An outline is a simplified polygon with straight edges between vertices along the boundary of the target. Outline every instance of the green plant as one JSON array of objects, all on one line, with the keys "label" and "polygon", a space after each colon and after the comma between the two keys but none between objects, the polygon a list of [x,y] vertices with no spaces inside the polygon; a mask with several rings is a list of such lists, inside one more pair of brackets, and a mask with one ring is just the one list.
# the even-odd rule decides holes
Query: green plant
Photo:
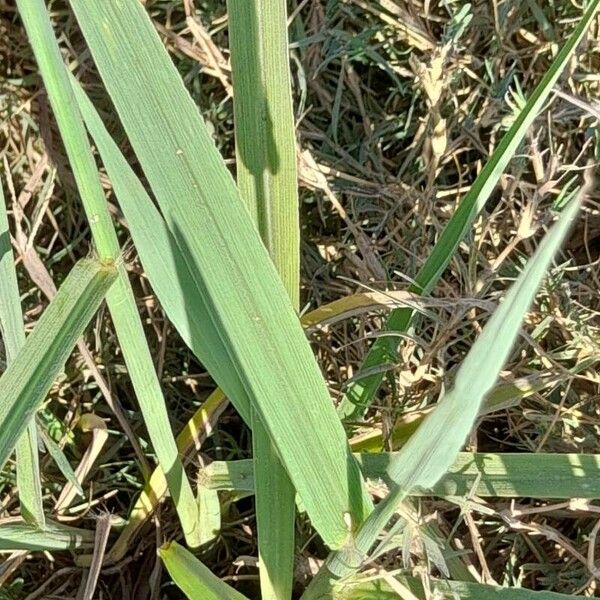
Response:
[{"label": "green plant", "polygon": [[[69,1],[105,86],[147,180],[148,191],[108,133],[92,102],[64,65],[43,0],[17,0],[42,75],[91,229],[98,259],[83,260],[73,269],[30,336],[24,340],[6,218],[2,212],[2,268],[9,283],[0,296],[0,319],[9,344],[10,365],[0,381],[1,464],[15,448],[24,524],[0,524],[0,537],[9,549],[87,548],[92,535],[45,521],[37,460],[35,414],[79,336],[105,296],[161,471],[151,477],[142,497],[151,505],[150,494],[169,488],[189,548],[199,547],[212,537],[214,520],[202,508],[207,503],[214,518],[218,489],[256,495],[261,596],[280,599],[292,597],[296,502],[332,553],[304,593],[304,598],[353,597],[374,591],[357,576],[399,507],[412,494],[466,495],[468,483],[476,482],[481,494],[504,483],[503,495],[545,494],[544,481],[531,480],[528,487],[509,474],[521,458],[460,452],[511,350],[524,317],[580,206],[579,198],[566,207],[517,278],[463,361],[453,385],[397,453],[379,453],[375,459],[353,454],[340,418],[361,418],[372,403],[388,363],[398,360],[397,337],[379,336],[336,411],[299,319],[299,237],[296,154],[287,43],[287,12],[281,0],[229,1],[229,30],[233,77],[237,171],[237,187],[143,6],[135,0],[93,3],[82,0]],[[215,463],[201,472],[201,487],[197,498],[179,455],[190,445],[190,436],[175,438],[100,181],[87,128],[113,186],[147,276],[171,322],[220,387],[194,419],[217,416],[227,396],[253,433],[253,462]],[[407,332],[419,307],[418,296],[431,292],[486,202],[596,14],[600,0],[593,0],[539,85],[535,88],[455,212],[403,300],[393,306],[385,329],[389,332]],[[159,551],[171,577],[189,597],[243,597],[174,541]],[[565,498],[579,490],[574,472],[564,473],[566,459],[533,454],[522,463],[531,472],[543,465],[563,475]],[[111,555],[118,558],[138,525],[154,506],[136,510]],[[453,582],[435,584],[449,593],[459,590],[467,597],[495,593],[489,588]],[[383,475],[389,492],[374,508],[366,480]],[[422,593],[413,579],[391,578],[390,591],[403,586]],[[505,466],[507,474],[486,470],[486,462]],[[344,314],[343,307],[329,307],[330,314]]]}]

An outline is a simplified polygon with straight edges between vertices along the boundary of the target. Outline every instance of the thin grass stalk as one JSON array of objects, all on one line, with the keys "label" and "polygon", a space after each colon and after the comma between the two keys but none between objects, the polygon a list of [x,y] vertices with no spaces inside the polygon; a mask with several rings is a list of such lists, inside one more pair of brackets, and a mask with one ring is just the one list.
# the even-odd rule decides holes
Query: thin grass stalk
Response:
[{"label": "thin grass stalk", "polygon": [[[10,232],[3,190],[0,184],[0,325],[5,349],[7,365],[10,365],[25,342],[25,333],[16,272],[11,243]],[[16,444],[16,474],[21,514],[26,523],[42,528],[46,525],[43,507],[43,496],[40,475],[37,428],[33,418]]]},{"label": "thin grass stalk", "polygon": [[[600,0],[592,0],[588,5],[579,23],[531,95],[526,104],[500,142],[460,204],[456,212],[446,226],[433,250],[415,277],[414,282],[409,288],[410,292],[424,295],[430,293],[444,272],[461,241],[484,206],[509,162],[517,150],[530,126],[548,98],[571,56],[582,39],[600,6]],[[399,361],[398,335],[382,335],[375,340],[361,366],[361,372],[376,371],[362,377],[360,371],[356,379],[348,385],[344,398],[337,408],[340,416],[347,419],[361,419],[372,402],[386,373],[385,369],[375,369],[385,364],[394,365]],[[414,310],[403,308],[393,311],[388,318],[383,330],[397,333],[406,332],[410,326],[414,315]]]},{"label": "thin grass stalk", "polygon": [[[67,71],[61,56],[43,0],[18,0],[17,5],[40,69],[81,197],[97,251],[101,259],[116,260],[120,253],[117,237],[107,206],[88,138],[73,93]],[[148,431],[160,465],[165,474],[187,542],[194,547],[199,537],[197,529],[197,509],[194,494],[181,462],[170,426],[165,402],[151,356],[126,270],[121,261],[117,261],[119,276],[107,295],[107,303]]]},{"label": "thin grass stalk", "polygon": [[[229,33],[234,93],[234,119],[236,146],[237,183],[242,198],[252,216],[295,309],[299,303],[299,228],[295,132],[288,49],[287,13],[285,0],[228,0]],[[252,430],[256,510],[261,596],[266,600],[285,600],[292,597],[295,542],[295,489],[257,412],[252,410]]]}]

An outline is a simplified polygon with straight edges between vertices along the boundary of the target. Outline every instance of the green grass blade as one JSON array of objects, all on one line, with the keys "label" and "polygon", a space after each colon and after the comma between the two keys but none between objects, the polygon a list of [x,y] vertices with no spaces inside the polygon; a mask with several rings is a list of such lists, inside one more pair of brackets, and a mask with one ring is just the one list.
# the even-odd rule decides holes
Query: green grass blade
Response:
[{"label": "green grass blade", "polygon": [[[228,0],[229,34],[234,94],[234,114],[237,181],[241,197],[246,204],[295,309],[299,303],[299,214],[296,163],[296,145],[288,50],[287,13],[285,0]],[[295,491],[261,420],[253,410],[252,429],[256,509],[261,597],[265,600],[286,600],[292,596],[295,543]]]},{"label": "green grass blade", "polygon": [[[25,342],[25,333],[16,273],[12,250],[6,207],[2,188],[0,184],[0,325],[8,364],[10,364]],[[22,516],[27,523],[40,527],[44,526],[45,522],[39,464],[36,425],[32,418],[24,433],[19,439],[16,446],[17,485]]]},{"label": "green grass blade", "polygon": [[253,403],[277,448],[282,460],[311,517],[312,522],[329,546],[338,548],[372,509],[358,468],[349,451],[345,433],[332,406],[324,381],[284,288],[254,226],[243,207],[233,181],[142,6],[134,0],[112,3],[94,3],[72,0],[72,6],[103,79],[164,216],[209,311],[212,320]]},{"label": "green grass blade", "polygon": [[99,306],[116,276],[115,266],[91,259],[84,259],[75,265],[63,283],[58,292],[43,314],[33,331],[27,338],[20,351],[0,379],[0,459],[0,467],[5,464],[17,441],[41,404],[75,344]]},{"label": "green grass blade", "polygon": [[442,398],[436,409],[410,439],[388,469],[390,478],[403,490],[421,487],[429,488],[440,478],[463,444],[478,414],[484,397],[495,383],[502,367],[508,357],[521,326],[522,319],[534,298],[537,290],[579,209],[579,202],[575,201],[561,214],[558,222],[545,237],[535,254],[529,261],[469,351],[458,371],[452,390]]},{"label": "green grass blade", "polygon": [[[195,283],[185,260],[165,222],[138,178],[107,131],[97,112],[78,82],[71,78],[76,100],[87,127],[94,141],[112,184],[146,273],[161,304],[184,341],[203,363],[225,393],[234,403],[244,420],[251,426],[250,402],[241,378],[237,377],[234,366],[205,305],[205,300]],[[190,311],[188,306],[193,306],[194,310]]]},{"label": "green grass blade", "polygon": [[255,499],[257,526],[261,598],[268,600],[283,600],[291,597],[293,585],[295,544],[295,490],[280,461],[273,445],[264,426],[255,419],[253,421],[253,474],[256,488]]},{"label": "green grass blade", "polygon": [[0,315],[0,326],[8,364],[11,362],[17,354],[25,341],[25,332],[20,302],[20,298],[10,236],[10,232],[2,186],[0,186]]},{"label": "green grass blade", "polygon": [[[520,497],[564,499],[575,498],[600,499],[600,482],[595,476],[600,466],[600,455],[570,454],[495,453],[479,453],[461,452],[438,482],[429,490],[414,489],[410,492],[411,496],[433,495],[443,497],[464,497],[472,493],[480,497],[516,498]],[[209,489],[254,494],[253,462],[249,460],[215,461],[200,471],[199,480]],[[380,481],[389,483],[387,472],[391,462],[396,458],[397,453],[361,453],[355,455],[369,483],[376,486]]]},{"label": "green grass blade", "polygon": [[49,521],[41,528],[10,518],[0,522],[0,551],[16,551],[20,550],[35,551],[53,551],[83,549],[91,549],[94,544],[94,532],[71,527]]},{"label": "green grass blade", "polygon": [[473,345],[459,368],[453,388],[441,399],[435,411],[430,414],[390,463],[386,473],[393,484],[388,496],[378,504],[356,536],[356,545],[331,555],[326,568],[317,576],[310,592],[316,594],[329,576],[343,576],[359,568],[374,542],[391,517],[402,498],[415,488],[431,488],[444,474],[457,455],[475,421],[486,393],[492,388],[511,350],[522,321],[553,258],[560,246],[580,206],[578,199],[565,209],[507,293],[503,302],[496,310]]},{"label": "green grass blade", "polygon": [[285,0],[228,0],[229,34],[233,84],[237,92],[234,96],[234,117],[236,148],[236,174],[240,194],[260,232],[261,237],[295,307],[299,305],[299,211],[297,186],[295,129],[292,104],[288,48],[287,15]]},{"label": "green grass blade", "polygon": [[[103,258],[117,259],[120,250],[85,129],[74,99],[67,71],[62,59],[43,0],[18,0],[17,5],[40,69],[81,197],[98,253]],[[129,280],[124,265],[119,263],[117,280],[107,294],[107,302],[150,438],[162,469],[165,473],[187,542],[191,545],[199,544],[196,501],[190,484],[178,455],[175,441],[171,430],[165,402],[146,339]]]},{"label": "green grass blade", "polygon": [[[187,344],[204,363],[217,381],[235,401],[236,407],[251,426],[249,402],[241,381],[232,377],[235,371],[227,353],[216,332],[210,333],[211,321],[203,309],[203,299],[198,293],[186,264],[162,218],[129,165],[108,133],[91,103],[77,82],[72,81],[79,106],[87,126],[96,144],[120,202],[145,269],[152,282],[163,307]],[[288,485],[273,486],[276,497],[268,504],[269,509],[274,503],[281,507],[276,514],[280,526],[272,529],[280,532],[287,528],[288,536],[282,535],[276,541],[267,539],[277,553],[277,563],[284,564],[287,559],[286,571],[277,567],[275,572],[280,578],[284,575],[290,586],[293,573],[293,529],[295,513],[294,490]],[[269,477],[269,485],[273,480],[275,468],[282,469],[278,459],[273,457],[276,462],[269,461],[264,471]],[[186,302],[191,303],[196,309],[189,319]],[[211,524],[209,530],[214,530],[217,515],[209,514]],[[211,534],[203,532],[201,541],[205,544]],[[201,526],[205,507],[201,506],[199,517]],[[152,231],[152,237],[145,235],[144,231]],[[287,511],[283,510],[284,503],[291,508]],[[177,273],[189,273],[177,277]],[[174,293],[179,288],[180,294]]]},{"label": "green grass blade", "polygon": [[184,593],[189,600],[248,600],[244,596],[222,581],[188,551],[175,542],[171,542],[159,549],[159,554],[173,580]]},{"label": "green grass blade", "polygon": [[39,423],[37,428],[39,437],[42,442],[55,463],[68,482],[73,486],[79,495],[82,499],[85,495],[82,487],[76,476],[74,471],[60,446],[56,443]]},{"label": "green grass blade", "polygon": [[[502,139],[443,231],[440,238],[425,263],[418,272],[409,291],[428,295],[442,275],[461,241],[484,206],[509,162],[518,148],[531,124],[543,106],[576,48],[583,37],[600,6],[600,0],[592,0],[588,5],[579,23],[532,94],[514,122]],[[360,419],[372,402],[385,374],[385,370],[381,370],[357,379],[350,384],[338,409],[341,418]],[[365,372],[386,364],[395,365],[399,358],[397,336],[387,336],[377,337],[360,368]],[[390,314],[385,326],[385,331],[402,332],[407,331],[415,311],[401,307]]]},{"label": "green grass blade", "polygon": [[221,529],[221,511],[220,500],[217,491],[198,485],[197,495],[199,528],[202,536],[201,545],[205,547],[216,539]]},{"label": "green grass blade", "polygon": [[[431,580],[431,590],[434,596],[426,596],[422,582],[418,577],[395,577],[400,584],[421,600],[431,597],[441,600],[501,600],[565,600],[584,597],[551,592],[540,591],[539,592],[521,588],[504,588],[476,583],[468,583],[460,581],[453,581]],[[386,581],[380,578],[374,579],[346,583],[338,585],[330,595],[322,596],[323,599],[330,598],[334,600],[396,600],[400,594]]]}]

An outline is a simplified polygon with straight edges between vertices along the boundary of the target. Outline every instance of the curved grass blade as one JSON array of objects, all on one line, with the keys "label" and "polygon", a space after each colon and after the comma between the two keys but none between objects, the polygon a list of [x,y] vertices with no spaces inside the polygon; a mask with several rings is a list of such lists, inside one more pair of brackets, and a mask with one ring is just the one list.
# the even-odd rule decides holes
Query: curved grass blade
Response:
[{"label": "curved grass blade", "polygon": [[18,439],[41,404],[75,344],[99,306],[116,276],[116,266],[91,259],[82,259],[71,271],[61,286],[56,296],[45,310],[33,331],[27,338],[20,351],[0,379],[0,467],[5,464]]},{"label": "curved grass blade", "polygon": [[216,576],[190,552],[175,542],[169,542],[158,551],[171,577],[189,600],[248,600],[245,596],[239,593]]},{"label": "curved grass blade", "polygon": [[340,547],[371,510],[370,500],[315,360],[291,304],[264,247],[241,202],[232,179],[142,6],[134,0],[106,3],[94,3],[72,0],[71,4],[95,61],[168,225],[185,260],[217,330],[248,393],[310,515],[313,524],[330,548]]},{"label": "curved grass blade", "polygon": [[[600,6],[600,0],[592,0],[587,6],[579,23],[567,41],[511,126],[502,139],[443,231],[440,238],[425,263],[418,272],[408,291],[420,294],[429,294],[445,270],[461,241],[484,206],[509,162],[518,148],[525,134],[546,101],[573,53],[582,39]],[[385,369],[372,372],[375,367],[387,364],[395,364],[399,357],[396,336],[381,336],[376,339],[360,368],[366,375],[360,376],[349,384],[344,397],[337,410],[342,418],[360,419],[371,403],[385,375]],[[385,326],[386,331],[403,332],[408,330],[414,313],[409,309],[398,309],[389,316]]]},{"label": "curved grass blade", "polygon": [[[2,188],[0,184],[0,325],[8,365],[12,362],[25,341],[25,334],[17,278],[13,256],[6,207]],[[39,465],[38,442],[35,420],[31,420],[24,433],[17,442],[16,449],[17,484],[21,513],[26,522],[42,528],[45,523]]]},{"label": "curved grass blade", "polygon": [[[88,138],[74,99],[67,71],[54,35],[44,0],[18,0],[17,5],[37,61],[81,197],[97,251],[101,258],[116,260],[120,253],[118,241],[107,206]],[[171,430],[165,402],[147,342],[133,293],[124,264],[117,260],[118,277],[106,297],[117,335],[150,438],[160,465],[166,475],[186,540],[191,546],[198,545],[199,533],[196,526],[197,508],[192,488],[177,454],[175,441]]]}]

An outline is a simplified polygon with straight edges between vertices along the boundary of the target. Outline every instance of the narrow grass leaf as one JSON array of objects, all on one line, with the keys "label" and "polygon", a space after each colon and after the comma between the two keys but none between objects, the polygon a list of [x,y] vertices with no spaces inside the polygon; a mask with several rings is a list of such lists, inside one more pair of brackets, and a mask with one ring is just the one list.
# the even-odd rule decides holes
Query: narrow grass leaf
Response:
[{"label": "narrow grass leaf", "polygon": [[580,203],[577,199],[561,213],[558,221],[546,235],[538,248],[508,292],[504,300],[487,323],[460,366],[453,387],[440,401],[434,412],[430,414],[388,466],[387,475],[393,484],[389,494],[378,504],[358,533],[355,539],[356,544],[330,556],[326,568],[321,571],[307,591],[307,598],[311,598],[329,585],[326,581],[332,577],[342,577],[358,569],[375,541],[388,522],[402,498],[416,488],[429,489],[441,478],[457,455],[475,421],[486,393],[492,388],[511,350],[523,319],[551,262],[579,209]]},{"label": "narrow grass leaf", "polygon": [[[53,32],[44,0],[17,0],[17,5],[35,55],[74,175],[98,254],[103,259],[118,260],[120,248],[108,209],[92,152],[82,120],[74,99],[69,77]],[[118,277],[106,298],[118,338],[152,444],[168,482],[187,543],[197,545],[198,532],[196,525],[197,510],[194,494],[177,453],[174,437],[171,430],[165,402],[144,332],[137,306],[124,264],[117,260]]]},{"label": "narrow grass leaf", "polygon": [[38,425],[38,434],[46,449],[65,478],[75,489],[80,497],[84,497],[84,493],[75,473],[65,454],[61,448],[48,434],[42,425]]},{"label": "narrow grass leaf", "polygon": [[[582,39],[600,6],[600,0],[593,0],[588,3],[580,22],[562,48],[508,131],[503,137],[497,147],[446,226],[428,258],[418,272],[409,291],[421,294],[430,293],[449,263],[459,244],[484,206],[502,174],[521,143],[528,129],[543,106],[573,53]],[[354,380],[348,387],[337,411],[342,418],[360,419],[371,403],[385,375],[385,371],[370,372],[375,367],[385,364],[395,364],[398,360],[398,345],[396,336],[381,336],[375,340],[360,369],[366,374]],[[391,312],[384,329],[389,332],[405,332],[410,325],[414,312],[404,308]]]},{"label": "narrow grass leaf", "polygon": [[99,306],[116,276],[116,266],[91,259],[82,259],[71,271],[61,286],[56,296],[49,305],[17,355],[0,379],[0,459],[0,466],[5,464],[18,439],[41,404],[75,344]]},{"label": "narrow grass leaf", "polygon": [[[25,342],[25,334],[15,265],[13,257],[8,220],[2,186],[0,184],[0,326],[8,364],[10,364]],[[27,523],[43,527],[45,522],[40,474],[36,426],[33,418],[16,444],[17,485],[22,516]]]},{"label": "narrow grass leaf", "polygon": [[479,412],[483,399],[495,383],[517,336],[524,316],[534,298],[538,288],[563,240],[581,204],[575,200],[560,216],[558,221],[544,238],[535,254],[529,261],[473,345],[459,368],[453,387],[441,400],[435,410],[424,422],[410,439],[388,469],[390,478],[403,490],[410,490],[417,486],[429,488],[441,477],[462,446]]},{"label": "narrow grass leaf", "polygon": [[[534,591],[523,588],[505,588],[477,583],[468,583],[460,581],[454,581],[430,580],[432,596],[428,596],[424,590],[422,581],[416,577],[401,576],[395,579],[400,584],[417,598],[421,600],[431,597],[441,600],[562,600],[584,597],[552,592]],[[341,584],[322,598],[324,600],[328,598],[332,600],[390,600],[399,598],[398,589],[383,577],[373,577],[372,579]]]},{"label": "narrow grass leaf", "polygon": [[216,576],[190,552],[175,542],[170,542],[159,549],[159,554],[172,579],[179,587],[189,600],[247,600],[245,596],[239,593]]},{"label": "narrow grass leaf", "polygon": [[92,548],[94,544],[94,532],[75,528],[47,520],[44,527],[40,528],[26,523],[17,519],[10,518],[0,521],[0,551],[16,551],[20,550],[35,551],[50,551],[73,550],[79,549],[83,550]]},{"label": "narrow grass leaf", "polygon": [[[591,500],[600,498],[600,482],[593,476],[600,467],[600,455],[524,453],[480,453],[460,452],[441,479],[428,490],[416,488],[410,492],[411,496],[465,497],[472,493],[480,497],[569,499],[578,498]],[[254,494],[253,465],[250,459],[231,461],[215,461],[200,470],[199,479],[204,486],[215,490]],[[390,463],[396,459],[398,453],[361,453],[355,455],[368,482],[375,487],[382,482],[391,484],[387,473]]]},{"label": "narrow grass leaf", "polygon": [[134,0],[113,3],[94,3],[72,0],[71,4],[99,70],[168,225],[182,253],[211,318],[249,395],[308,511],[314,525],[329,546],[338,548],[372,509],[359,470],[350,453],[345,434],[333,407],[321,374],[279,277],[242,203],[228,171],[143,7]]},{"label": "narrow grass leaf", "polygon": [[[286,0],[228,0],[229,34],[234,94],[234,118],[236,149],[236,171],[239,190],[290,298],[294,309],[298,310],[300,281],[299,271],[300,235],[296,163],[296,146],[289,63]],[[261,419],[253,409],[252,414],[252,430],[254,473],[256,488],[255,500],[261,592],[263,600],[286,600],[292,596],[295,540],[295,490]]]}]

